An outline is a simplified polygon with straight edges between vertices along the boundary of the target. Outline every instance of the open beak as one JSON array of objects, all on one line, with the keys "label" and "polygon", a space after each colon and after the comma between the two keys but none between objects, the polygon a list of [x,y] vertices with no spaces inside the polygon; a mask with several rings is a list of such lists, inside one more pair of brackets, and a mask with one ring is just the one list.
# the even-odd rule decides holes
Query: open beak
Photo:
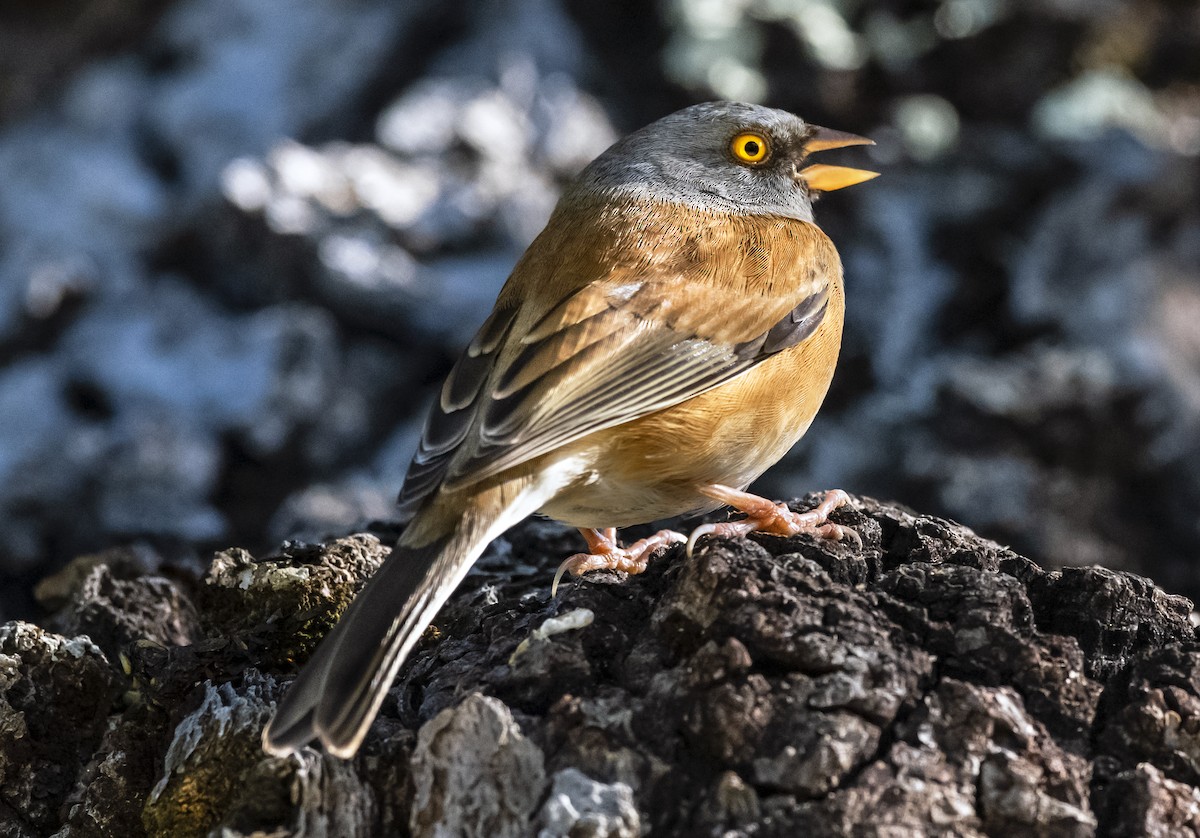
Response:
[{"label": "open beak", "polygon": [[[818,164],[812,164],[796,173],[796,177],[804,182],[810,190],[822,192],[832,191],[858,184],[877,177],[880,173],[846,167]],[[874,145],[872,140],[856,135],[817,126],[811,126],[814,131],[804,146],[807,153],[860,145]]]}]

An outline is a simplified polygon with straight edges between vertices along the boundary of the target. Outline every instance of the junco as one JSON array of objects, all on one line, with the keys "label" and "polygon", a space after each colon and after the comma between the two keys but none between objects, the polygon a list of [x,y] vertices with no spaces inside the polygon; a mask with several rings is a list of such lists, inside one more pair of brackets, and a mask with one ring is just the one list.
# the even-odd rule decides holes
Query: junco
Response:
[{"label": "junco", "polygon": [[847,532],[826,519],[847,497],[832,491],[814,512],[798,514],[743,490],[803,436],[825,396],[839,351],[845,302],[838,251],[813,221],[813,195],[871,179],[874,172],[805,162],[811,152],[870,143],[864,138],[808,124],[786,112],[748,104],[719,102],[688,107],[623,138],[588,166],[566,189],[546,227],[519,260],[489,316],[445,380],[400,494],[400,506],[412,519],[389,558],[328,635],[281,702],[262,739],[267,752],[285,756],[317,738],[335,756],[354,755],[404,658],[490,540],[536,510],[581,529],[590,552],[568,559],[560,570],[577,574],[601,567],[640,573],[653,549],[685,538],[667,530],[622,549],[615,528],[729,505],[747,514],[746,520],[701,527],[693,536],[754,531],[842,538]]}]

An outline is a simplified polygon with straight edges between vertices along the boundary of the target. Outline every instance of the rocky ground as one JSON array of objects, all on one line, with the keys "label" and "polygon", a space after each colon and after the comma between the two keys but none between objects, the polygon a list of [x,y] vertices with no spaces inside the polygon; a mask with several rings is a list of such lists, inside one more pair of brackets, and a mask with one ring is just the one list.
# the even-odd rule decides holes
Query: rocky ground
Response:
[{"label": "rocky ground", "polygon": [[950,522],[861,498],[834,518],[860,532],[865,546],[768,537],[703,541],[691,559],[674,547],[639,578],[598,573],[549,598],[550,574],[575,537],[557,526],[532,519],[495,544],[426,635],[395,685],[359,756],[345,763],[310,750],[290,759],[267,758],[258,747],[262,726],[296,668],[388,549],[376,536],[362,533],[322,545],[293,544],[259,558],[237,549],[218,553],[203,580],[148,574],[120,550],[77,562],[38,590],[54,614],[45,628],[13,621],[0,629],[0,835],[286,835],[705,835],[1178,835],[1200,833],[1200,651],[1189,603],[1134,575],[1097,568],[1050,570]]}]

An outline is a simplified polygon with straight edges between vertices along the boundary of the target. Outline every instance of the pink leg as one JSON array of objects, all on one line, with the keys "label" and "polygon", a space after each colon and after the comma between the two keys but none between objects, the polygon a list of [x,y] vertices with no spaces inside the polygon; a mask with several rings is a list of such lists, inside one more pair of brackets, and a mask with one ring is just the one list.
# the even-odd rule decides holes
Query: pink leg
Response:
[{"label": "pink leg", "polygon": [[803,513],[792,512],[785,504],[777,504],[755,495],[718,484],[700,487],[700,493],[730,506],[747,515],[745,519],[730,522],[702,525],[694,530],[688,540],[688,554],[691,554],[698,539],[706,535],[729,536],[742,536],[756,531],[785,536],[806,532],[820,537],[839,541],[845,538],[853,540],[861,548],[862,540],[853,529],[829,522],[827,517],[835,510],[850,503],[849,496],[842,490],[828,491],[816,509]]},{"label": "pink leg", "polygon": [[587,544],[588,552],[574,555],[565,560],[557,569],[552,585],[552,596],[556,595],[557,588],[564,574],[569,572],[575,577],[591,571],[604,569],[619,570],[631,574],[643,573],[647,566],[650,556],[657,548],[688,540],[680,533],[666,529],[624,548],[620,547],[614,527],[602,530],[592,529],[579,529]]}]

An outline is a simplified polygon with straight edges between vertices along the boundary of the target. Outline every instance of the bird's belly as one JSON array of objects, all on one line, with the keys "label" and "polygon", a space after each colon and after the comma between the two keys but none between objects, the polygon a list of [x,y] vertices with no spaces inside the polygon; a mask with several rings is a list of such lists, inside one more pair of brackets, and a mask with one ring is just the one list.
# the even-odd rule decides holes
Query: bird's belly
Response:
[{"label": "bird's belly", "polygon": [[837,329],[765,361],[753,371],[687,401],[587,437],[579,444],[594,465],[587,478],[565,489],[541,509],[551,517],[577,527],[622,527],[679,515],[711,510],[720,505],[698,491],[700,487],[715,483],[743,489],[776,462],[805,434],[828,389],[840,344],[840,317]]}]

